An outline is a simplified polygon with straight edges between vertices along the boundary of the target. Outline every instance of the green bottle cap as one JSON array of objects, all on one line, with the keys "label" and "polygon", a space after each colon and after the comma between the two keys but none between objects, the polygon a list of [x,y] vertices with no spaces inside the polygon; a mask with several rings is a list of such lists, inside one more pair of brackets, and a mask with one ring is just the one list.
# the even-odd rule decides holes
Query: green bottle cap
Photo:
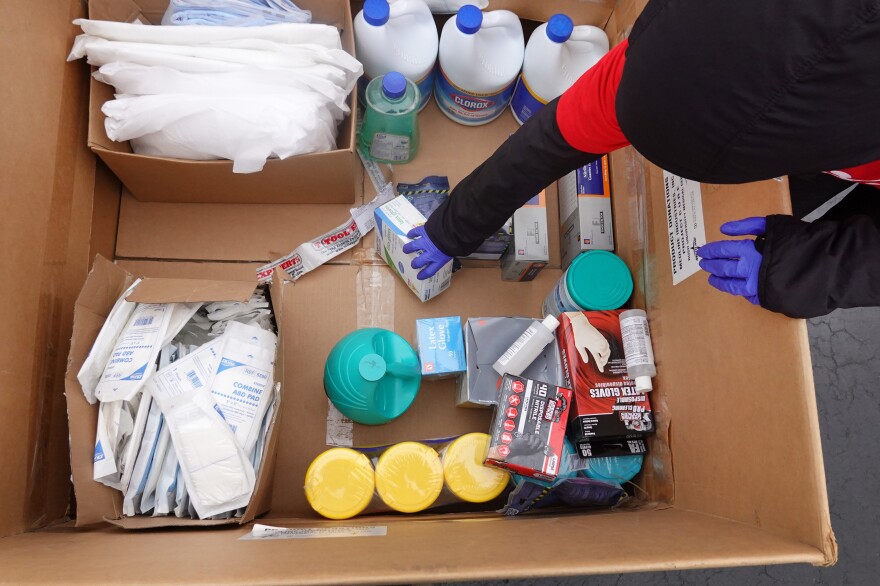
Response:
[{"label": "green bottle cap", "polygon": [[575,258],[565,275],[567,289],[572,299],[584,310],[611,310],[621,308],[632,294],[633,286],[632,276],[624,261],[611,252],[595,250],[582,253]]},{"label": "green bottle cap", "polygon": [[421,381],[421,370],[417,354],[405,339],[393,332],[379,328],[366,328],[352,332],[339,341],[331,351],[325,364],[324,387],[328,397],[343,415],[358,423],[370,425],[384,424],[398,417],[408,409],[416,397]]}]

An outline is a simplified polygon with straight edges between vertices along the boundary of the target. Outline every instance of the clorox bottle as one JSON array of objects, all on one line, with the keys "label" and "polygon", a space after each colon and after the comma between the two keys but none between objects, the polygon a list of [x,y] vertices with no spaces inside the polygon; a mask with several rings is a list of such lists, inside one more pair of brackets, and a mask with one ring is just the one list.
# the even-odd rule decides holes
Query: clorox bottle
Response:
[{"label": "clorox bottle", "polygon": [[526,48],[522,73],[511,102],[511,109],[516,119],[521,125],[547,103],[557,97],[574,84],[580,76],[599,61],[609,51],[609,42],[606,34],[602,29],[587,25],[575,27],[571,19],[563,14],[556,14],[533,32]]},{"label": "clorox bottle", "polygon": [[435,93],[438,104],[443,112],[454,121],[467,125],[478,125],[487,123],[498,117],[509,104],[517,76],[521,68],[524,54],[524,43],[522,27],[518,17],[510,11],[498,10],[483,14],[475,5],[464,5],[453,19],[449,19],[442,30],[439,52],[439,71],[436,77]]},{"label": "clorox bottle", "polygon": [[438,38],[437,29],[430,10],[424,0],[399,0],[389,5],[388,0],[366,0],[363,10],[358,13],[354,21],[354,28],[357,57],[363,64],[364,74],[359,83],[359,97],[363,101],[365,90],[371,79],[396,70],[418,86],[421,96],[420,110],[426,106],[432,94],[434,83],[434,71],[438,50]]}]

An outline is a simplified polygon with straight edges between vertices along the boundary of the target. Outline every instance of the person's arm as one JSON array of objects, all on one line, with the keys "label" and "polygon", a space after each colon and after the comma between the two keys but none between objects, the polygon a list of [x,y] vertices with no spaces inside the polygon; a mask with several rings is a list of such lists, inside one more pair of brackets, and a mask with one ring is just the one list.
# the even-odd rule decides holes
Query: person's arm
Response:
[{"label": "person's arm", "polygon": [[550,184],[571,171],[596,160],[604,154],[628,144],[617,124],[614,107],[616,92],[625,60],[626,42],[622,42],[604,57],[559,98],[547,104],[499,147],[496,152],[456,186],[447,200],[429,217],[424,231],[438,249],[449,256],[466,256],[475,250],[486,238],[499,229],[516,210]]},{"label": "person's arm", "polygon": [[767,217],[767,227],[761,251],[763,255],[758,282],[758,296],[763,307],[793,317],[807,318],[825,315],[838,308],[880,306],[880,192],[874,193],[868,191],[849,201],[845,200],[827,216],[811,224],[789,216],[773,215]]}]

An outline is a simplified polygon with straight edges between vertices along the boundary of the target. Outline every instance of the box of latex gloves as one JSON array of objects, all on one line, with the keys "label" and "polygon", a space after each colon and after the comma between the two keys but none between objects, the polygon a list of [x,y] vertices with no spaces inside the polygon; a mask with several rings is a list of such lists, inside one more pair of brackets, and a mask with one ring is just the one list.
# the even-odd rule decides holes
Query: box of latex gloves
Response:
[{"label": "box of latex gloves", "polygon": [[542,269],[546,267],[550,261],[548,239],[548,229],[547,210],[545,192],[542,191],[517,210],[512,218],[513,226],[513,240],[501,259],[502,279],[509,281],[532,281]]},{"label": "box of latex gloves", "polygon": [[416,321],[416,335],[422,378],[439,379],[454,378],[465,372],[467,365],[461,320],[460,316],[420,319]]},{"label": "box of latex gloves", "polygon": [[433,276],[423,280],[416,278],[420,270],[412,268],[411,264],[416,255],[404,253],[403,248],[410,240],[407,236],[410,230],[424,224],[426,219],[405,197],[399,196],[375,210],[377,248],[385,261],[401,278],[419,299],[424,302],[440,294],[450,286],[452,271],[452,262],[448,263]]},{"label": "box of latex gloves", "polygon": [[67,393],[74,487],[78,505],[78,525],[106,518],[124,527],[156,527],[172,525],[246,522],[269,509],[268,479],[273,471],[275,444],[273,424],[280,403],[281,367],[275,363],[279,341],[272,302],[281,291],[245,281],[208,281],[192,279],[138,279],[99,256],[77,301],[67,384]]},{"label": "box of latex gloves", "polygon": [[614,250],[612,211],[608,155],[600,159],[569,173],[558,181],[558,190],[562,268],[567,268],[574,258],[585,250]]}]

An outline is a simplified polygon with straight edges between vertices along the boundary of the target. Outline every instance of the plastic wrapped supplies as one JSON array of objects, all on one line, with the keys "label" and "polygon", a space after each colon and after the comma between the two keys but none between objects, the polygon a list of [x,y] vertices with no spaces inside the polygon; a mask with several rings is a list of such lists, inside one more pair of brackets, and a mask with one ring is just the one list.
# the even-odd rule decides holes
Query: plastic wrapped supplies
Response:
[{"label": "plastic wrapped supplies", "polygon": [[301,9],[290,0],[171,0],[162,21],[162,25],[206,25],[259,26],[283,22],[308,23],[311,19],[311,12]]},{"label": "plastic wrapped supplies", "polygon": [[259,172],[267,159],[333,150],[336,146],[337,126],[350,111],[346,99],[363,71],[360,63],[341,48],[339,32],[334,27],[317,24],[282,24],[242,28],[227,26],[152,26],[77,19],[85,34],[77,36],[68,60],[86,56],[89,63],[98,67],[94,77],[117,88],[116,97],[103,105],[107,136],[114,141],[129,141],[136,154],[195,160],[232,159],[234,173]]}]

